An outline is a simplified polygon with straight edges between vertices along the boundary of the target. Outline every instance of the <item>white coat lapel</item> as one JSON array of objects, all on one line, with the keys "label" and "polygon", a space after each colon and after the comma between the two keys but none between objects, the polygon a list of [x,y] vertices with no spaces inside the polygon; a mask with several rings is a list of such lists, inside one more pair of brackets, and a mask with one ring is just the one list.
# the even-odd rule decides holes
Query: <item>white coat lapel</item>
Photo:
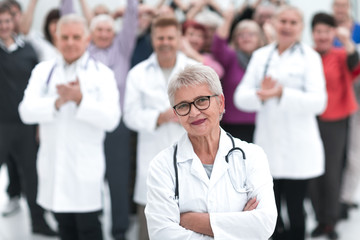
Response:
[{"label": "white coat lapel", "polygon": [[199,179],[207,185],[205,186],[209,186],[210,180],[207,175],[203,165],[202,164],[200,160],[196,155],[194,152],[194,155],[191,167],[191,174],[198,178]]},{"label": "white coat lapel", "polygon": [[207,186],[209,185],[209,181],[210,181],[200,160],[197,156],[194,151],[191,143],[186,133],[179,141],[178,146],[178,151],[177,162],[181,164],[188,162],[192,165],[190,167],[189,165],[190,171],[190,173],[195,177],[202,181]]},{"label": "white coat lapel", "polygon": [[[145,83],[149,85],[149,88],[155,89],[159,90],[163,92],[167,90],[167,82],[162,71],[160,66],[157,60],[156,54],[152,54],[149,58],[149,64],[147,67],[147,71],[143,72],[146,74],[144,79],[145,79],[149,80]],[[150,80],[148,76],[152,76]]]},{"label": "white coat lapel", "polygon": [[221,130],[220,140],[219,147],[215,160],[213,170],[211,175],[209,188],[210,188],[214,187],[219,180],[227,173],[229,166],[229,164],[225,161],[225,157],[227,153],[231,148],[232,147],[231,142],[225,131]]}]

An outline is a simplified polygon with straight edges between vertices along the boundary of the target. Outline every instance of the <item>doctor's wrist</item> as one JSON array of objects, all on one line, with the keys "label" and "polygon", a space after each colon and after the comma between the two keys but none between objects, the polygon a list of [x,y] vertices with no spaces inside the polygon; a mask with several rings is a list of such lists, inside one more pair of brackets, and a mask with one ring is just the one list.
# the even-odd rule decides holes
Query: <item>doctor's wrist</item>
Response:
[{"label": "doctor's wrist", "polygon": [[60,107],[66,102],[61,98],[60,97],[56,99],[55,104],[55,108],[57,111],[61,108]]}]

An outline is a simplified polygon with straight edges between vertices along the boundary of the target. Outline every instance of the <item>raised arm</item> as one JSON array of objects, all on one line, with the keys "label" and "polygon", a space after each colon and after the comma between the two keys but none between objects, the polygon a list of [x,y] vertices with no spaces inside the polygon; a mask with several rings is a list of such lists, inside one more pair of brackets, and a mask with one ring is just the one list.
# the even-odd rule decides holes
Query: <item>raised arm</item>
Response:
[{"label": "raised arm", "polygon": [[208,0],[208,6],[214,10],[215,12],[224,17],[224,12],[216,0]]},{"label": "raised arm", "polygon": [[117,35],[114,41],[117,46],[119,46],[119,50],[122,55],[130,56],[135,46],[136,34],[138,22],[138,1],[136,0],[127,0],[127,4],[122,24],[123,28],[122,29]]},{"label": "raised arm", "polygon": [[158,2],[156,6],[156,8],[159,8],[164,5],[166,0],[162,0],[158,1]]},{"label": "raised arm", "polygon": [[198,13],[201,12],[204,7],[207,3],[206,4],[206,0],[199,0],[195,2],[194,3],[191,8],[189,8],[186,14],[186,19],[189,20],[193,20]]},{"label": "raised arm", "polygon": [[86,19],[88,23],[89,25],[91,21],[94,16],[86,0],[79,0],[83,14]]},{"label": "raised arm", "polygon": [[223,39],[227,39],[229,37],[230,29],[234,16],[234,11],[230,6],[224,13],[224,20],[221,26],[219,27],[218,27],[216,32],[219,37]]},{"label": "raised arm", "polygon": [[358,65],[359,61],[359,56],[357,51],[356,46],[354,42],[351,38],[351,34],[349,30],[347,28],[343,27],[338,27],[336,30],[336,34],[338,38],[343,45],[345,50],[346,50],[347,56],[347,65],[349,69],[350,70],[354,70],[357,65]]},{"label": "raised arm", "polygon": [[20,26],[20,33],[27,35],[29,32],[32,25],[34,13],[38,0],[30,0],[30,1],[27,8],[22,17],[21,23]]},{"label": "raised arm", "polygon": [[173,2],[176,6],[178,8],[184,12],[187,12],[189,10],[190,6],[191,3],[185,3],[181,0],[173,0]]},{"label": "raised arm", "polygon": [[226,69],[231,65],[234,60],[236,60],[236,54],[235,50],[228,45],[228,41],[229,27],[231,23],[232,16],[229,16],[234,12],[231,10],[226,10],[230,13],[229,14],[225,14],[226,16],[222,25],[218,27],[214,36],[211,48],[211,51],[215,59]]},{"label": "raised arm", "polygon": [[63,16],[68,14],[75,13],[75,12],[73,4],[73,0],[61,0],[60,11],[60,15]]},{"label": "raised arm", "polygon": [[[39,0],[30,0],[29,4],[27,8],[22,17],[22,18],[20,26],[20,33],[25,34],[23,35],[28,35],[29,33],[33,22],[34,14],[38,1]],[[73,3],[72,0],[63,0],[61,1],[60,10],[60,14],[63,15],[74,13]]]}]

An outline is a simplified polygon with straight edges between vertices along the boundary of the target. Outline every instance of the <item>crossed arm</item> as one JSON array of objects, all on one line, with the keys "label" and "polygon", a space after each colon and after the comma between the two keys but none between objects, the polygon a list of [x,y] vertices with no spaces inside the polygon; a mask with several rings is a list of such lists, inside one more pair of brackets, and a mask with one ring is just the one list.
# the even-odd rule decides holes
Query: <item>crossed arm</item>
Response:
[{"label": "crossed arm", "polygon": [[[184,228],[195,232],[213,237],[215,235],[214,234],[211,227],[210,221],[210,217],[209,213],[189,212],[184,213],[180,214],[180,226],[184,227]],[[250,211],[256,209],[256,208],[259,203],[256,198],[253,198],[248,201],[243,210],[244,211]]]}]

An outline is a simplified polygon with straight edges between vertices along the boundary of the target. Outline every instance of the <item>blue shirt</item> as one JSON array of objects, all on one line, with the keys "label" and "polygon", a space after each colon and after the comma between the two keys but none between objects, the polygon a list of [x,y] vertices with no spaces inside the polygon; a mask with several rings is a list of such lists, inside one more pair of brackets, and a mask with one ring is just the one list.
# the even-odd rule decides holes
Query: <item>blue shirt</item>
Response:
[{"label": "blue shirt", "polygon": [[[352,34],[352,38],[355,43],[358,44],[360,43],[360,24],[356,22],[354,22],[353,27]],[[342,47],[343,45],[339,40],[338,38],[335,38],[333,45],[336,47]]]}]

